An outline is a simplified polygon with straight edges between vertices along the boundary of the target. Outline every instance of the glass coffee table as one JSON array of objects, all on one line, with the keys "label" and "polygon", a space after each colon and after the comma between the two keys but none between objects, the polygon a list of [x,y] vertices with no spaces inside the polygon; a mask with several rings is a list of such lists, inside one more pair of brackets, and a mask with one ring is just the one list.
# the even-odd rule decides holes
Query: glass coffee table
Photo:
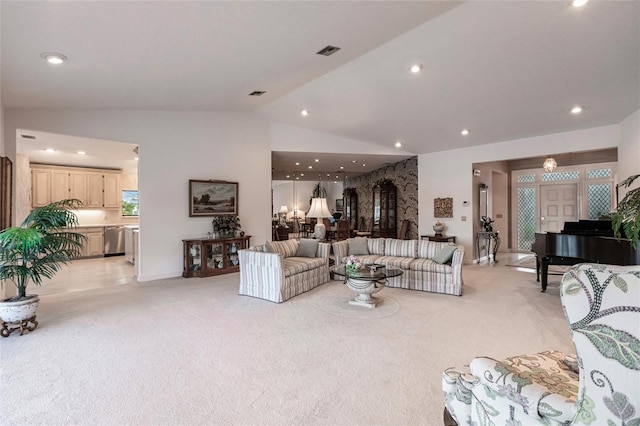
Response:
[{"label": "glass coffee table", "polygon": [[392,268],[388,268],[383,265],[364,265],[360,270],[353,272],[347,270],[345,264],[332,268],[333,274],[344,277],[344,282],[348,288],[357,293],[357,295],[354,300],[350,300],[348,304],[366,307],[371,309],[375,308],[379,300],[371,296],[383,289],[388,278],[396,277],[402,275],[403,271],[399,269]]}]

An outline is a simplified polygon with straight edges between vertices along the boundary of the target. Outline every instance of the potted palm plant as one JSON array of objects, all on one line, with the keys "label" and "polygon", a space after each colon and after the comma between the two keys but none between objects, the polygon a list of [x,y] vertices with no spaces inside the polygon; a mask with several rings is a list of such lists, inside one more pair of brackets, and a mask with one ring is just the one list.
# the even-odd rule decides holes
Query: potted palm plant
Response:
[{"label": "potted palm plant", "polygon": [[43,278],[52,278],[62,265],[67,264],[74,258],[79,256],[86,237],[73,231],[78,225],[78,220],[74,210],[82,204],[78,199],[68,199],[55,202],[45,206],[35,208],[27,217],[19,227],[12,227],[0,231],[0,280],[10,280],[16,285],[18,295],[0,301],[0,318],[2,322],[1,336],[6,337],[13,331],[19,330],[21,335],[25,330],[31,331],[37,327],[36,312],[39,301],[38,295],[25,293],[30,282],[41,286]]},{"label": "potted palm plant", "polygon": [[[613,232],[616,238],[626,237],[631,243],[632,247],[638,247],[638,241],[640,241],[640,186],[627,192],[622,200],[618,203],[618,207],[611,215],[611,223],[613,227]],[[621,182],[617,187],[627,188],[631,186],[635,180],[639,178],[640,174],[631,176]]]},{"label": "potted palm plant", "polygon": [[[627,192],[622,200],[618,204],[616,211],[611,214],[612,225],[616,238],[623,236],[630,240],[632,246],[637,247],[640,240],[640,186]],[[627,188],[632,185],[634,181],[640,177],[640,174],[635,174],[620,182],[619,187]]]}]

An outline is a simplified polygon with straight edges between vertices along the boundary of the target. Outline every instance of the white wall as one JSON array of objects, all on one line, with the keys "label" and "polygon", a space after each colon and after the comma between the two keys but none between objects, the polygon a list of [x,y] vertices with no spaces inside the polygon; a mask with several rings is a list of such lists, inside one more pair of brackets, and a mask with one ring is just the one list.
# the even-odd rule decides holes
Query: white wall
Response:
[{"label": "white wall", "polygon": [[415,154],[390,147],[385,147],[342,137],[332,135],[285,124],[272,122],[270,125],[270,134],[273,151],[311,152],[326,153],[358,153],[396,155],[413,155]]},{"label": "white wall", "polygon": [[189,218],[188,213],[188,179],[215,179],[239,182],[239,214],[243,229],[255,241],[261,242],[271,238],[270,188],[271,184],[269,126],[266,120],[252,113],[218,112],[116,111],[70,110],[34,110],[6,109],[5,114],[5,147],[15,158],[15,138],[17,128],[139,144],[140,236],[140,258],[138,280],[143,281],[180,275],[182,271],[182,239],[203,236],[211,229],[211,218]]},{"label": "white wall", "polygon": [[[632,175],[640,174],[640,110],[637,110],[621,123],[621,130],[620,143],[618,149],[618,156],[619,160],[618,175],[619,179],[623,180]],[[636,180],[631,188],[640,186],[639,180]],[[627,191],[622,189],[619,194],[621,199]]]},{"label": "white wall", "polygon": [[[310,209],[309,201],[314,186],[318,183],[314,181],[272,181],[273,195],[273,213],[277,213],[280,209],[282,205],[286,205],[289,211],[288,216],[292,216],[291,213],[295,207],[299,210],[306,212]],[[327,190],[327,203],[332,214],[335,210],[335,201],[342,198],[343,186],[343,182],[326,181],[328,182],[322,182],[322,186]]]},{"label": "white wall", "polygon": [[[458,243],[465,246],[465,260],[470,261],[473,257],[474,250],[473,217],[473,193],[476,189],[473,184],[473,163],[507,160],[567,152],[594,150],[618,146],[620,139],[620,126],[612,125],[590,129],[542,136],[509,141],[475,147],[425,154],[418,156],[419,184],[419,234],[429,234],[436,220],[433,216],[433,198],[452,197],[454,202],[453,219],[447,221],[447,234],[456,235]],[[469,206],[463,206],[463,201],[469,201]],[[467,221],[461,220],[464,215]]]}]

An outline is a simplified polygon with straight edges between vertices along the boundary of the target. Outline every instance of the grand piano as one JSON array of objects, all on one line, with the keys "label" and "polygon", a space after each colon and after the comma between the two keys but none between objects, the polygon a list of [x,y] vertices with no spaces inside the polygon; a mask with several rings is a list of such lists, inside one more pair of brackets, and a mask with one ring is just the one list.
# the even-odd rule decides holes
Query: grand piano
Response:
[{"label": "grand piano", "polygon": [[541,291],[546,292],[549,265],[572,265],[585,262],[620,265],[640,265],[640,244],[635,248],[625,239],[618,239],[613,236],[611,221],[603,220],[581,220],[577,222],[566,222],[561,233],[536,233],[531,251],[536,254],[537,280],[541,282]]}]

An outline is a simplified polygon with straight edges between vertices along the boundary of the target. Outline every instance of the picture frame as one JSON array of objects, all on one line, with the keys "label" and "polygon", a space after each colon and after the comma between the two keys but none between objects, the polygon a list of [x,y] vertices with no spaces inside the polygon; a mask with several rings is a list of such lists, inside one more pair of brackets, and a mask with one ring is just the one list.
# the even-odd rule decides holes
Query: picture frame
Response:
[{"label": "picture frame", "polygon": [[189,180],[189,217],[238,215],[238,182],[233,182],[217,180]]},{"label": "picture frame", "polygon": [[0,229],[4,229],[10,227],[12,224],[12,185],[13,165],[11,161],[8,157],[0,157]]},{"label": "picture frame", "polygon": [[453,198],[434,198],[434,218],[453,218]]},{"label": "picture frame", "polygon": [[344,200],[342,199],[336,199],[335,203],[336,209],[336,211],[341,212],[343,212],[344,208]]}]

